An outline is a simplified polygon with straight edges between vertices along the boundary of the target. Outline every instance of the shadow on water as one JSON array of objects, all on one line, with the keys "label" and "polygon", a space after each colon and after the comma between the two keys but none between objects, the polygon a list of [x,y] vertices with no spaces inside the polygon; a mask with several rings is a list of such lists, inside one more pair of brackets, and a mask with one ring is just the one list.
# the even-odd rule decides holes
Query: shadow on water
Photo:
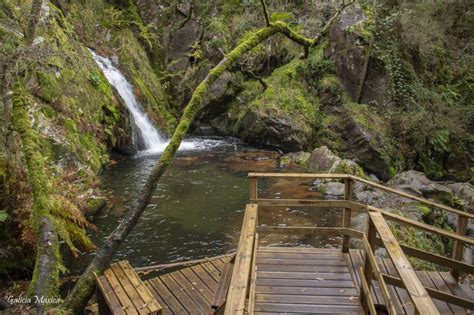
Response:
[{"label": "shadow on water", "polygon": [[[134,266],[141,266],[202,258],[221,254],[236,249],[244,211],[248,198],[247,171],[278,171],[278,153],[246,147],[231,140],[224,140],[219,145],[203,147],[198,151],[181,151],[173,164],[160,181],[150,204],[141,217],[139,222],[115,255],[114,260],[127,259]],[[106,171],[102,176],[102,186],[107,193],[109,208],[93,220],[98,230],[91,234],[92,241],[99,246],[116,226],[143,186],[149,173],[159,157],[155,155],[145,155],[123,160]],[[340,221],[340,216],[330,212],[305,209],[280,208],[261,210],[258,220],[267,224],[294,225],[333,225]],[[288,194],[300,196],[318,196],[307,183],[301,182],[296,183],[284,182],[277,185],[262,185],[262,193],[277,198]],[[73,274],[81,273],[93,255],[89,253],[75,259],[70,258],[65,262]],[[270,237],[264,242],[279,244],[297,242],[302,239],[283,239]]]}]

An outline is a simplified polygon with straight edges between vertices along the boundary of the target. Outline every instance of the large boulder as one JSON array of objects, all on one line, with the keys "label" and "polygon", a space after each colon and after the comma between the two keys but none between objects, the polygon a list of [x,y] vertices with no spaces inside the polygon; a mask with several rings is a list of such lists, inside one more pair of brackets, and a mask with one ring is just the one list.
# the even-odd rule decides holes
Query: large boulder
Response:
[{"label": "large boulder", "polygon": [[387,184],[388,186],[405,191],[408,193],[427,198],[431,198],[441,200],[446,200],[446,198],[450,198],[452,195],[451,189],[445,186],[435,182],[428,179],[424,173],[415,170],[411,170],[395,175]]},{"label": "large boulder", "polygon": [[351,160],[343,159],[337,156],[330,150],[326,146],[322,146],[313,150],[308,160],[307,165],[307,171],[315,173],[343,173],[362,176],[364,175],[362,168],[355,162]]},{"label": "large boulder", "polygon": [[382,63],[378,60],[369,56],[370,46],[369,39],[358,31],[363,29],[363,23],[367,18],[362,10],[358,5],[354,5],[351,9],[345,11],[342,15],[339,21],[331,31],[329,41],[329,45],[325,52],[326,56],[335,62],[336,70],[336,74],[348,95],[356,102],[369,103],[373,102],[380,105],[385,104],[389,102],[389,94],[385,92],[390,89],[390,79],[386,72]]},{"label": "large boulder", "polygon": [[266,109],[258,111],[250,109],[242,117],[237,133],[241,139],[248,143],[261,144],[278,148],[285,152],[298,151],[303,149],[309,141],[308,137],[311,133],[303,126],[299,124],[290,116],[280,112],[275,109]]},{"label": "large boulder", "polygon": [[474,212],[474,187],[472,184],[465,182],[467,183],[454,183],[445,185],[452,191],[452,192],[455,197],[462,202],[465,209],[470,212]]}]

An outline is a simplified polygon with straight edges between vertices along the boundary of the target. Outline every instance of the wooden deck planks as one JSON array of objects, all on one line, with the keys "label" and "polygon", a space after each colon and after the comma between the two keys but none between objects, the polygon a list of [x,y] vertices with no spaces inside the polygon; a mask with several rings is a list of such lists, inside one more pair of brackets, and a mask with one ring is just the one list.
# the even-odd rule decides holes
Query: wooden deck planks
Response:
[{"label": "wooden deck planks", "polygon": [[343,253],[339,249],[305,248],[263,247],[259,247],[256,261],[257,272],[255,294],[255,305],[254,310],[256,314],[262,313],[302,313],[325,314],[359,313],[363,312],[359,299],[358,291],[352,277]]},{"label": "wooden deck planks", "polygon": [[218,259],[181,269],[145,281],[146,286],[161,306],[163,310],[163,314],[208,314],[212,312],[211,305],[215,296],[218,282],[224,265],[229,259]]},{"label": "wooden deck planks", "polygon": [[[415,271],[422,284],[426,287],[436,289],[443,292],[459,296],[471,300],[474,298],[472,295],[474,290],[466,290],[466,288],[456,283],[453,277],[448,272],[426,271]],[[387,285],[391,297],[394,302],[394,305],[398,314],[413,314],[414,307],[405,289],[399,288],[391,285]],[[434,299],[433,300],[440,314],[467,314],[467,311],[461,307]],[[386,258],[382,259],[378,258],[379,265],[382,272],[386,273],[392,276],[399,277],[390,259]],[[350,258],[355,264],[355,266],[360,265],[364,262],[360,260],[361,254],[360,250],[350,250]],[[376,290],[375,294],[380,303],[384,304],[382,296],[380,291]],[[356,273],[357,280],[360,276]]]}]

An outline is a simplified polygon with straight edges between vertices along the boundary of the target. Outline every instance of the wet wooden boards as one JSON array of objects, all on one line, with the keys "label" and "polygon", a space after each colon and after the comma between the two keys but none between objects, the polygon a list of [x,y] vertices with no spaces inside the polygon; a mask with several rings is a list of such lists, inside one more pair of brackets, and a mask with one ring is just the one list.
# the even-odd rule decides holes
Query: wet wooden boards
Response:
[{"label": "wet wooden boards", "polygon": [[116,314],[161,314],[161,307],[127,261],[121,261],[111,265],[109,269],[105,270],[103,276],[96,276],[96,280],[98,287],[98,294],[99,308],[101,313]]}]

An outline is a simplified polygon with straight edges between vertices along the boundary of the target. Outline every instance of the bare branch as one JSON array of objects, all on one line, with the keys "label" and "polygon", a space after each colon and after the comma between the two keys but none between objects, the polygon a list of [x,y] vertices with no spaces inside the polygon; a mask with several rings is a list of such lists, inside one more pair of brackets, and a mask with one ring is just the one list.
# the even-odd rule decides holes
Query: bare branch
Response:
[{"label": "bare branch", "polygon": [[329,20],[323,28],[320,33],[317,34],[313,41],[314,41],[314,45],[318,44],[322,37],[326,35],[332,28],[337,22],[340,16],[345,9],[346,8],[354,3],[354,0],[350,1],[346,3],[345,0],[343,0],[339,6],[338,10],[335,13]]},{"label": "bare branch", "polygon": [[265,0],[261,0],[262,7],[263,11],[266,24],[266,26],[270,26],[271,22],[270,21],[269,13],[266,5]]}]

